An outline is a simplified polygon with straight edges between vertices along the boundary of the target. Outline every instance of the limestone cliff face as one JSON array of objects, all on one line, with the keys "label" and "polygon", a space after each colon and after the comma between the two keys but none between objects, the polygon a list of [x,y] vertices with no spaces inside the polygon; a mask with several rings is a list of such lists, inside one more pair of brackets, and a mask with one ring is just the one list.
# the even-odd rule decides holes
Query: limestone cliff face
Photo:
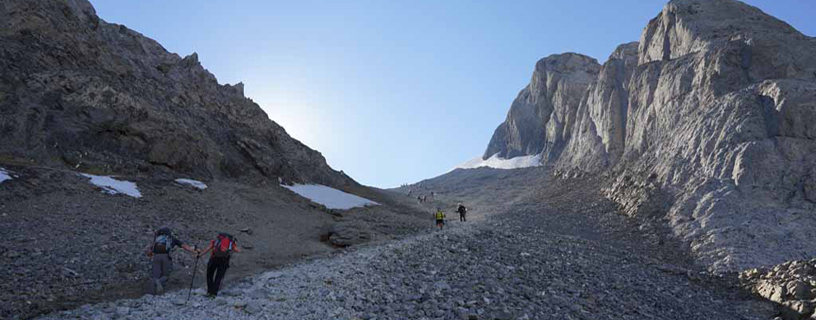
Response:
[{"label": "limestone cliff face", "polygon": [[[775,264],[790,258],[816,254],[816,193],[816,40],[755,8],[734,0],[676,0],[668,3],[660,14],[647,25],[638,43],[620,46],[580,96],[580,104],[570,106],[575,117],[571,133],[561,136],[566,147],[556,159],[547,159],[562,172],[604,172],[617,178],[605,191],[609,197],[619,202],[627,213],[663,219],[677,235],[686,241],[701,260],[717,271],[735,270],[758,265]],[[491,145],[488,150],[501,149]]]},{"label": "limestone cliff face", "polygon": [[[816,210],[812,195],[803,187],[811,179],[816,160],[816,41],[757,9],[736,1],[724,0],[714,1],[686,0],[672,2],[644,29],[639,48],[639,66],[632,81],[624,163],[618,169],[623,171],[618,182],[608,191],[611,197],[619,200],[630,213],[643,214],[635,204],[654,193],[638,191],[637,184],[653,185],[669,198],[664,200],[669,224],[703,260],[718,270],[738,269],[816,253],[812,232],[816,222],[810,214]],[[635,183],[622,183],[626,176],[633,176]]]},{"label": "limestone cliff face", "polygon": [[122,25],[110,24],[98,18],[92,6],[85,0],[55,1],[4,0],[0,4],[0,131],[0,157],[33,160],[36,164],[108,173],[185,175],[202,179],[227,178],[295,181],[320,183],[337,186],[355,184],[353,180],[331,169],[320,154],[290,137],[284,129],[269,119],[259,106],[243,95],[243,85],[220,85],[214,76],[201,66],[195,53],[183,58],[167,51],[158,43]]},{"label": "limestone cliff face", "polygon": [[559,55],[552,55],[537,62],[530,84],[521,91],[511,106],[506,121],[497,128],[483,157],[485,159],[497,154],[505,158],[543,153],[545,161],[557,158],[570,136],[575,120],[575,112],[582,96],[588,85],[596,78],[600,67],[595,59],[570,52]]},{"label": "limestone cliff face", "polygon": [[601,170],[617,163],[620,159],[625,148],[626,126],[628,111],[629,84],[637,64],[637,43],[633,42],[619,46],[601,68],[597,79],[592,82],[584,94],[576,113],[576,123],[571,137],[563,154],[557,161],[559,167],[579,167],[589,171]]}]

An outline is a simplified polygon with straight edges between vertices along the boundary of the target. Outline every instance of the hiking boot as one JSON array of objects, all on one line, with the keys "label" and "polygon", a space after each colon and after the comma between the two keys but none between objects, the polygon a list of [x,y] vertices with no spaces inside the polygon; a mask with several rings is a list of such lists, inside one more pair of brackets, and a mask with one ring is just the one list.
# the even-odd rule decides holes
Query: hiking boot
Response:
[{"label": "hiking boot", "polygon": [[163,291],[163,287],[160,280],[156,279],[158,280],[154,280],[155,284],[155,294],[159,294]]}]

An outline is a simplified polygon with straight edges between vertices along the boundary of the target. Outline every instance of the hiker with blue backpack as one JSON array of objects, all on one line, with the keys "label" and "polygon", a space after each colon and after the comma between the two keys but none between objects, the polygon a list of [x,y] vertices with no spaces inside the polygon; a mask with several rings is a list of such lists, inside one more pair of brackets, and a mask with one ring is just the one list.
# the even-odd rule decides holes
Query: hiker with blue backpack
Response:
[{"label": "hiker with blue backpack", "polygon": [[229,234],[225,233],[219,233],[216,239],[212,240],[207,248],[200,253],[199,256],[206,254],[208,252],[212,251],[207,267],[207,279],[208,297],[213,298],[217,296],[222,281],[229,266],[230,257],[232,252],[241,252],[236,242],[236,238]]},{"label": "hiker with blue backpack", "polygon": [[155,232],[154,237],[154,241],[149,245],[145,249],[147,255],[152,258],[152,280],[151,285],[153,294],[160,294],[166,286],[173,268],[172,258],[169,253],[176,247],[180,247],[185,250],[192,253],[199,253],[195,248],[183,243],[174,236],[170,228],[164,227]]}]

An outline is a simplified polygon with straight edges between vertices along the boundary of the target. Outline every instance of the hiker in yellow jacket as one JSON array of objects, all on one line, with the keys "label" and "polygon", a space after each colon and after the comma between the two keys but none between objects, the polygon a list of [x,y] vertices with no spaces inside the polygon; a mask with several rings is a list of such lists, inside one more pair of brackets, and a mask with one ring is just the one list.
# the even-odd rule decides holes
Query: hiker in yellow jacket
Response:
[{"label": "hiker in yellow jacket", "polygon": [[444,228],[444,226],[446,218],[445,214],[442,210],[441,207],[438,207],[436,212],[435,214],[436,224],[440,229],[440,230]]}]

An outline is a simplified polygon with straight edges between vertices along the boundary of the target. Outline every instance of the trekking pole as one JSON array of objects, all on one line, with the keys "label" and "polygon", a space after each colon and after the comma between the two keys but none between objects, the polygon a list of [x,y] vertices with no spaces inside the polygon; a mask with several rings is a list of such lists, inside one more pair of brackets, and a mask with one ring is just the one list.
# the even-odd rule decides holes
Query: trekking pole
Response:
[{"label": "trekking pole", "polygon": [[200,257],[200,255],[198,254],[196,254],[196,260],[193,274],[188,295],[187,301],[189,301],[191,294],[192,289],[194,284],[194,280],[196,276],[197,272],[197,268]]}]

